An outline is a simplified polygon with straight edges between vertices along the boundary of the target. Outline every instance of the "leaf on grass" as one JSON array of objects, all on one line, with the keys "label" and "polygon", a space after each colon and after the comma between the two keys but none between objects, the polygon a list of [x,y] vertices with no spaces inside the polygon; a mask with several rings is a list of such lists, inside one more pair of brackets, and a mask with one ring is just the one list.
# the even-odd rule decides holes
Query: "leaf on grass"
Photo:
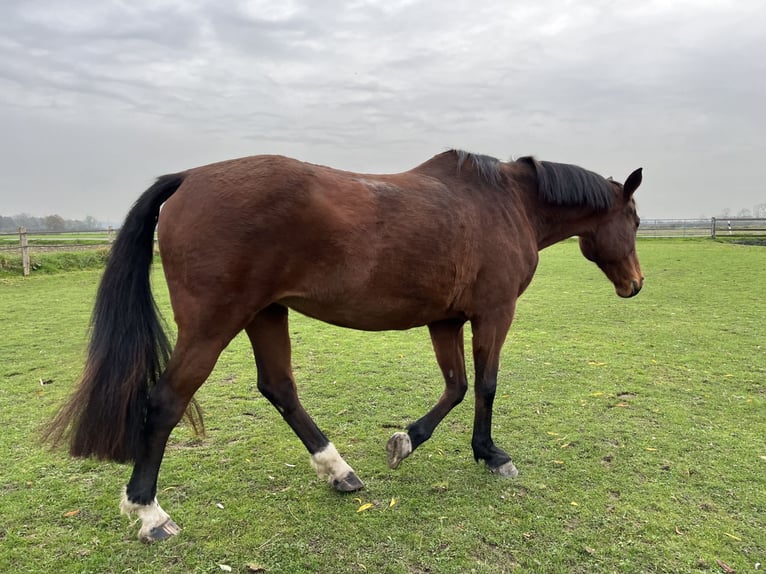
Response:
[{"label": "leaf on grass", "polygon": [[575,502],[576,501],[571,501],[570,504],[572,506],[579,506],[579,503]]},{"label": "leaf on grass", "polygon": [[645,447],[645,450],[650,452],[654,452],[657,451],[657,448],[649,447]]},{"label": "leaf on grass", "polygon": [[369,502],[364,504],[363,504],[357,509],[357,513],[363,512],[375,506],[371,503]]},{"label": "leaf on grass", "polygon": [[623,402],[615,404],[615,407],[624,408],[626,408],[630,406],[626,403],[621,403]]},{"label": "leaf on grass", "polygon": [[398,500],[394,497],[392,497],[389,503],[388,507],[391,508],[395,506],[398,502]]},{"label": "leaf on grass", "polygon": [[220,569],[221,570],[225,572],[232,572],[232,567],[228,565],[224,564],[218,564],[218,565]]},{"label": "leaf on grass", "polygon": [[717,562],[718,566],[722,568],[725,573],[729,574],[734,574],[735,570],[729,566],[729,565],[718,559],[716,559],[716,564]]},{"label": "leaf on grass", "polygon": [[743,540],[742,539],[732,534],[725,532],[724,531],[724,535],[735,540],[739,541]]},{"label": "leaf on grass", "polygon": [[555,464],[560,465],[564,465],[565,463],[565,461],[561,460],[553,460],[552,462]]},{"label": "leaf on grass", "polygon": [[66,518],[72,517],[75,516],[80,513],[80,509],[76,509],[67,512],[62,515]]},{"label": "leaf on grass", "polygon": [[225,508],[223,504],[221,503],[216,503],[216,507],[220,509],[224,509]]},{"label": "leaf on grass", "polygon": [[269,570],[265,567],[256,563],[249,563],[246,568],[248,574],[258,574],[263,573]]},{"label": "leaf on grass", "polygon": [[765,461],[766,461],[766,456],[762,455],[761,454],[760,458]]},{"label": "leaf on grass", "polygon": [[559,434],[555,432],[549,431],[548,430],[546,434],[548,434],[550,436],[559,436]]}]

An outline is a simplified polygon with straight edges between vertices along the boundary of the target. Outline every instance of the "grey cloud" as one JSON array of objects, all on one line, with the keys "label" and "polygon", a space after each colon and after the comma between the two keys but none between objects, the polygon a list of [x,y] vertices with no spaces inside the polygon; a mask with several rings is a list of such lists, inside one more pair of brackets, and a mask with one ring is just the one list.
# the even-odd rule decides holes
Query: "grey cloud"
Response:
[{"label": "grey cloud", "polygon": [[[140,189],[160,172],[251,153],[283,153],[348,169],[383,171],[407,169],[449,146],[464,147],[505,158],[530,153],[555,161],[570,161],[619,178],[643,164],[648,184],[641,191],[645,217],[711,215],[722,208],[738,209],[766,201],[752,183],[763,149],[766,43],[766,8],[758,1],[650,3],[548,0],[532,3],[445,1],[292,1],[188,2],[135,0],[131,2],[5,0],[0,7],[0,121],[5,127],[0,143],[0,212],[40,210],[78,217],[88,213],[117,221]],[[34,177],[20,169],[35,164]],[[95,195],[94,179],[105,192]]]}]

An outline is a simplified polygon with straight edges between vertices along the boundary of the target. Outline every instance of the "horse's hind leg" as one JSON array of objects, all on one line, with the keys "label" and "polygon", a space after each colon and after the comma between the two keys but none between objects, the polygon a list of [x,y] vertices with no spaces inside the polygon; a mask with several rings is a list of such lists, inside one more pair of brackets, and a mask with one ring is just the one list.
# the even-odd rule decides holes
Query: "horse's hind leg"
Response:
[{"label": "horse's hind leg", "polygon": [[467,389],[467,379],[465,371],[463,333],[463,321],[443,321],[429,325],[429,331],[437,360],[445,379],[445,390],[436,404],[428,413],[407,427],[407,432],[397,432],[389,440],[386,447],[389,467],[394,468],[416,448],[430,437],[436,427],[452,408],[462,401]]},{"label": "horse's hind leg", "polygon": [[159,505],[156,498],[158,474],[168,439],[173,429],[182,417],[193,395],[210,374],[222,349],[228,344],[229,338],[220,339],[201,339],[199,332],[187,337],[180,330],[178,341],[167,368],[158,383],[151,391],[144,430],[144,439],[141,450],[137,455],[131,478],[127,486],[120,506],[123,513],[136,516],[142,521],[138,536],[142,542],[151,542],[168,538],[178,533],[180,529]]},{"label": "horse's hind leg", "polygon": [[258,389],[275,407],[307,448],[311,456],[311,462],[320,477],[326,477],[331,485],[337,490],[344,492],[360,490],[364,486],[352,469],[340,456],[334,446],[316,425],[299,401],[291,367],[291,346],[288,327],[288,311],[286,307],[274,304],[261,311],[246,328],[253,347],[258,373]]}]

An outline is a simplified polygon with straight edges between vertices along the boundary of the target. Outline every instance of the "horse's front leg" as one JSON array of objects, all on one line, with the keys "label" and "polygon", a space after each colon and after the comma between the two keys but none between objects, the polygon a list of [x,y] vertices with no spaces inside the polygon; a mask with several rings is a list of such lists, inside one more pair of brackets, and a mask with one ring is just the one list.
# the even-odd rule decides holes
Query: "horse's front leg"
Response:
[{"label": "horse's front leg", "polygon": [[493,402],[495,397],[500,353],[513,317],[512,312],[505,316],[501,315],[490,320],[483,319],[472,321],[473,339],[473,350],[476,376],[475,387],[475,412],[472,444],[475,460],[484,460],[491,471],[507,477],[515,477],[518,473],[508,454],[494,444],[491,434]]},{"label": "horse's front leg", "polygon": [[388,458],[388,463],[391,468],[397,468],[401,461],[412,453],[414,449],[427,440],[449,411],[462,401],[467,389],[464,355],[463,330],[464,320],[435,322],[428,326],[437,361],[445,379],[445,390],[434,407],[422,417],[407,427],[407,432],[396,432],[389,440],[386,447]]}]

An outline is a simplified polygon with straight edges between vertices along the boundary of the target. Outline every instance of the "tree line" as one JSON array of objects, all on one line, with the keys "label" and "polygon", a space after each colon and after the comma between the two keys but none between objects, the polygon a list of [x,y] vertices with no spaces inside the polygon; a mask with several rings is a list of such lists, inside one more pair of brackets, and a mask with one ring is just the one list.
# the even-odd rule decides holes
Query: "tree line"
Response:
[{"label": "tree line", "polygon": [[27,214],[18,214],[20,215],[8,216],[0,215],[0,233],[8,233],[17,232],[20,227],[25,227],[29,232],[36,231],[62,232],[71,231],[92,231],[105,229],[107,225],[91,216],[87,216],[82,220],[78,220],[66,219],[61,216],[56,214],[38,217]]},{"label": "tree line", "polygon": [[725,209],[716,217],[721,218],[733,217],[744,218],[766,218],[766,203],[760,203],[753,206],[752,210],[745,208],[740,210],[736,213],[729,209]]}]

